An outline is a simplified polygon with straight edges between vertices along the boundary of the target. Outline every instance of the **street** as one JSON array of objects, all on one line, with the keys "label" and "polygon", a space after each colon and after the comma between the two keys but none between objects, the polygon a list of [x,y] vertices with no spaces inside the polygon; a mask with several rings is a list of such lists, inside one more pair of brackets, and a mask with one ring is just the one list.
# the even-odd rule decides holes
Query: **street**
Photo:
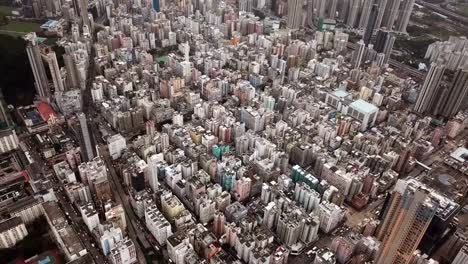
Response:
[{"label": "street", "polygon": [[108,263],[105,256],[102,253],[102,252],[97,245],[98,242],[92,241],[92,236],[91,234],[82,220],[80,216],[77,215],[74,209],[69,201],[67,201],[66,197],[63,191],[59,191],[56,196],[59,202],[62,205],[62,209],[67,213],[71,223],[72,227],[78,235],[79,239],[86,248],[91,255],[95,262],[101,264]]},{"label": "street", "polygon": [[[111,187],[113,191],[116,202],[123,205],[127,222],[128,236],[133,240],[137,252],[137,256],[140,263],[147,263],[144,253],[140,246],[136,232],[138,232],[137,228],[133,225],[139,220],[134,213],[132,208],[126,196],[122,186],[113,166],[111,159],[105,146],[99,149],[102,158],[106,163],[109,170],[108,176],[110,181]],[[143,238],[146,239],[146,237]]]}]

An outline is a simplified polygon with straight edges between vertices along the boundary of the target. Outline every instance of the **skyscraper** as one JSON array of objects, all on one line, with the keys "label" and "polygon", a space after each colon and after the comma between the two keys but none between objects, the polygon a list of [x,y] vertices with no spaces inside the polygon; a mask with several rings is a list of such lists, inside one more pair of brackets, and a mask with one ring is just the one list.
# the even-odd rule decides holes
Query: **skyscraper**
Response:
[{"label": "skyscraper", "polygon": [[90,136],[86,118],[86,115],[83,113],[78,113],[77,115],[80,125],[81,131],[82,151],[85,160],[89,161],[93,159],[94,155],[93,148],[92,148]]},{"label": "skyscraper", "polygon": [[384,63],[388,63],[396,38],[394,34],[385,29],[379,29],[377,32],[374,43],[374,48],[378,53],[382,53],[385,54],[385,58]]},{"label": "skyscraper", "polygon": [[375,27],[376,22],[378,14],[378,8],[377,4],[373,4],[370,9],[370,13],[365,26],[365,30],[363,38],[364,42],[366,45],[370,43]]},{"label": "skyscraper", "polygon": [[337,19],[342,21],[346,21],[346,18],[348,14],[349,8],[349,1],[351,0],[342,0],[338,6],[338,15]]},{"label": "skyscraper", "polygon": [[314,8],[316,11],[318,17],[320,18],[325,17],[326,6],[327,6],[328,1],[326,0],[315,0],[314,3]]},{"label": "skyscraper", "polygon": [[5,99],[4,101],[3,91],[0,90],[0,125],[2,128],[5,127],[9,127],[13,124],[9,113],[7,111],[7,105]]},{"label": "skyscraper", "polygon": [[377,18],[376,28],[385,27],[389,30],[393,30],[403,32],[405,32],[413,9],[415,0],[381,0],[378,7],[379,13]]},{"label": "skyscraper", "polygon": [[79,87],[79,79],[78,74],[75,68],[75,64],[73,56],[69,54],[64,54],[63,57],[65,66],[67,73],[67,84],[70,87],[74,88]]},{"label": "skyscraper", "polygon": [[387,2],[387,0],[379,0],[378,3],[378,15],[376,21],[375,27],[378,28],[380,28],[383,20],[383,17],[384,15]]},{"label": "skyscraper", "polygon": [[87,25],[88,27],[90,26],[89,22],[88,11],[88,0],[79,0],[80,15],[81,15],[83,23],[83,25]]},{"label": "skyscraper", "polygon": [[392,30],[395,23],[398,17],[401,0],[388,0],[386,4],[386,6],[383,17],[381,27],[385,27],[389,30]]},{"label": "skyscraper", "polygon": [[353,68],[355,68],[355,69],[360,67],[362,59],[364,54],[365,48],[365,44],[363,40],[362,39],[357,43],[357,47],[355,51],[354,52],[352,60]]},{"label": "skyscraper", "polygon": [[414,111],[421,113],[425,113],[431,109],[437,104],[437,100],[438,92],[440,88],[440,84],[445,70],[445,65],[438,63],[431,63],[431,66],[427,74],[423,85],[420,91],[418,98],[414,107]]},{"label": "skyscraper", "polygon": [[349,0],[349,7],[348,14],[347,18],[346,23],[347,26],[352,28],[355,27],[358,15],[360,10],[359,11],[360,5],[360,1],[358,0]]},{"label": "skyscraper", "polygon": [[431,199],[427,190],[410,185],[405,181],[399,180],[396,184],[391,196],[387,209],[384,213],[384,218],[378,231],[377,236],[382,242],[375,263],[383,263],[406,264],[410,262],[412,256],[437,210],[438,205]]},{"label": "skyscraper", "polygon": [[328,18],[333,19],[335,19],[338,3],[338,0],[330,0],[330,5],[328,11]]},{"label": "skyscraper", "polygon": [[301,26],[302,22],[302,14],[303,10],[302,9],[302,5],[303,1],[299,0],[288,0],[288,10],[287,27],[291,29],[297,29]]},{"label": "skyscraper", "polygon": [[154,121],[152,120],[148,120],[148,122],[147,120],[145,124],[146,134],[148,135],[152,135],[156,132],[155,125]]},{"label": "skyscraper", "polygon": [[368,28],[369,22],[372,22],[372,28],[377,29],[384,27],[391,31],[396,31],[405,32],[411,15],[415,0],[307,0],[307,14],[306,21],[309,25],[314,18],[325,18],[336,19],[345,23],[347,27],[351,28],[364,29]]},{"label": "skyscraper", "polygon": [[438,109],[438,113],[445,117],[449,118],[454,116],[462,109],[464,100],[468,94],[468,65],[466,65],[462,68],[459,68],[454,74],[452,82],[447,91],[443,92],[443,96],[438,97],[440,101],[441,99],[440,108]]},{"label": "skyscraper", "polygon": [[248,12],[252,12],[253,5],[253,1],[251,0],[239,0],[239,11]]},{"label": "skyscraper", "polygon": [[160,0],[153,0],[153,8],[156,12],[160,12]]},{"label": "skyscraper", "polygon": [[379,29],[376,34],[376,36],[374,42],[374,49],[378,52],[380,53],[383,52],[385,44],[387,40],[387,38],[390,33],[388,30],[384,29]]},{"label": "skyscraper", "polygon": [[28,42],[26,49],[31,67],[34,76],[35,82],[36,91],[37,95],[41,98],[46,98],[50,96],[50,93],[48,81],[44,65],[42,59],[40,48],[37,42],[36,33],[29,33],[25,38]]},{"label": "skyscraper", "polygon": [[397,22],[396,30],[400,32],[406,32],[407,25],[408,25],[411,14],[414,6],[415,0],[404,0],[400,9],[400,13]]},{"label": "skyscraper", "polygon": [[313,27],[315,12],[314,13],[315,5],[315,1],[313,0],[307,0],[306,11],[306,20],[305,22],[307,26]]},{"label": "skyscraper", "polygon": [[374,0],[364,0],[363,4],[362,5],[360,18],[358,27],[362,29],[366,28],[371,12],[373,5]]},{"label": "skyscraper", "polygon": [[468,262],[468,244],[465,244],[460,250],[458,254],[456,256],[452,263],[453,264],[463,264]]},{"label": "skyscraper", "polygon": [[47,62],[50,70],[55,91],[56,92],[62,92],[64,91],[64,87],[61,75],[59,66],[57,60],[56,53],[53,51],[49,51],[45,56]]},{"label": "skyscraper", "polygon": [[214,233],[217,237],[221,237],[225,232],[225,217],[223,213],[221,212],[216,212],[214,215],[213,227],[213,231]]},{"label": "skyscraper", "polygon": [[154,154],[147,158],[147,165],[145,173],[146,179],[149,185],[154,192],[156,192],[159,188],[158,175],[159,163],[161,162],[160,155]]}]

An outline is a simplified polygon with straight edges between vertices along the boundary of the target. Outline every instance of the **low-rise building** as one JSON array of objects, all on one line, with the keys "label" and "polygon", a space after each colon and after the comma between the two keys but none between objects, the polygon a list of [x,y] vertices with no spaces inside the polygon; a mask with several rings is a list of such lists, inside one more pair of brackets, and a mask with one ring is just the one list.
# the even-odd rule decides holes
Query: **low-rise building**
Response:
[{"label": "low-rise building", "polygon": [[55,240],[64,254],[67,261],[73,261],[79,259],[89,253],[80,241],[78,235],[68,223],[63,212],[61,210],[57,202],[54,201],[44,202],[43,206],[46,219],[52,231],[53,236]]},{"label": "low-rise building", "polygon": [[24,223],[20,217],[13,217],[0,223],[0,248],[10,248],[14,246],[18,242],[28,235],[28,231],[27,231]]},{"label": "low-rise building", "polygon": [[157,208],[154,204],[145,209],[145,219],[147,228],[149,229],[151,233],[160,245],[165,245],[168,237],[172,235],[171,225]]},{"label": "low-rise building", "polygon": [[109,259],[112,264],[130,264],[137,263],[137,256],[135,246],[133,242],[133,241],[128,238],[127,238],[118,242],[111,251]]},{"label": "low-rise building", "polygon": [[109,154],[114,160],[120,157],[122,153],[127,147],[125,138],[120,134],[116,134],[112,136],[111,136],[107,139],[107,143],[109,151]]},{"label": "low-rise building", "polygon": [[36,198],[33,196],[26,196],[28,197],[18,200],[8,207],[9,212],[12,217],[16,216],[20,217],[25,224],[31,223],[36,219],[43,215],[44,213],[42,205],[43,200],[40,198]]}]

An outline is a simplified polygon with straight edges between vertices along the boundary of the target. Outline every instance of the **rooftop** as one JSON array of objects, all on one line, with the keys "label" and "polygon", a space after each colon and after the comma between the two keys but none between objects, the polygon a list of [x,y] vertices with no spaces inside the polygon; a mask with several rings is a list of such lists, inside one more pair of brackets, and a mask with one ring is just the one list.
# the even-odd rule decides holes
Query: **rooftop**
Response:
[{"label": "rooftop", "polygon": [[450,154],[450,158],[451,157],[456,160],[463,163],[464,162],[468,161],[468,149],[467,149],[463,147],[460,147],[455,150],[455,151]]},{"label": "rooftop", "polygon": [[15,227],[20,225],[24,223],[20,217],[13,217],[1,222],[0,223],[0,233],[2,233],[10,229],[15,228]]},{"label": "rooftop", "polygon": [[91,255],[89,254],[87,254],[75,260],[66,263],[69,264],[93,264],[95,263]]},{"label": "rooftop", "polygon": [[37,106],[37,108],[43,120],[44,120],[47,122],[53,115],[56,119],[57,115],[57,114],[49,104],[44,102],[40,102]]},{"label": "rooftop", "polygon": [[18,200],[11,205],[8,206],[8,210],[11,212],[14,212],[19,211],[25,208],[28,208],[37,204],[41,202],[41,200],[37,199],[33,196],[28,196],[24,198],[19,200]]},{"label": "rooftop", "polygon": [[58,23],[58,21],[56,20],[48,20],[48,21],[41,25],[41,29],[47,29],[55,27]]},{"label": "rooftop", "polygon": [[341,90],[337,90],[331,93],[334,95],[334,96],[342,98],[348,96],[349,93],[345,91]]},{"label": "rooftop", "polygon": [[378,111],[378,109],[376,106],[361,99],[358,99],[350,104],[350,107],[352,107],[357,110],[364,113],[368,113],[370,114]]}]

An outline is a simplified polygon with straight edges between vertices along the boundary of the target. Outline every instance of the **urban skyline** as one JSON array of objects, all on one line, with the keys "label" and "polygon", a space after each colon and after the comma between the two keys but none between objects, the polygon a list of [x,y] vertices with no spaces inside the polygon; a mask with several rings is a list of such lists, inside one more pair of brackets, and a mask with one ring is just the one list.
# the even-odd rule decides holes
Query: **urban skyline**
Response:
[{"label": "urban skyline", "polygon": [[468,38],[452,34],[424,46],[419,59],[409,43],[422,16],[459,23],[460,28],[468,27],[468,21],[445,5],[416,0],[302,0],[174,1],[148,0],[114,1],[106,0],[52,1],[25,0],[5,21],[41,21],[40,30],[23,33],[25,62],[31,68],[35,96],[32,104],[13,107],[0,99],[0,258],[2,263],[132,264],[136,263],[213,264],[366,264],[460,264],[468,262]]}]

